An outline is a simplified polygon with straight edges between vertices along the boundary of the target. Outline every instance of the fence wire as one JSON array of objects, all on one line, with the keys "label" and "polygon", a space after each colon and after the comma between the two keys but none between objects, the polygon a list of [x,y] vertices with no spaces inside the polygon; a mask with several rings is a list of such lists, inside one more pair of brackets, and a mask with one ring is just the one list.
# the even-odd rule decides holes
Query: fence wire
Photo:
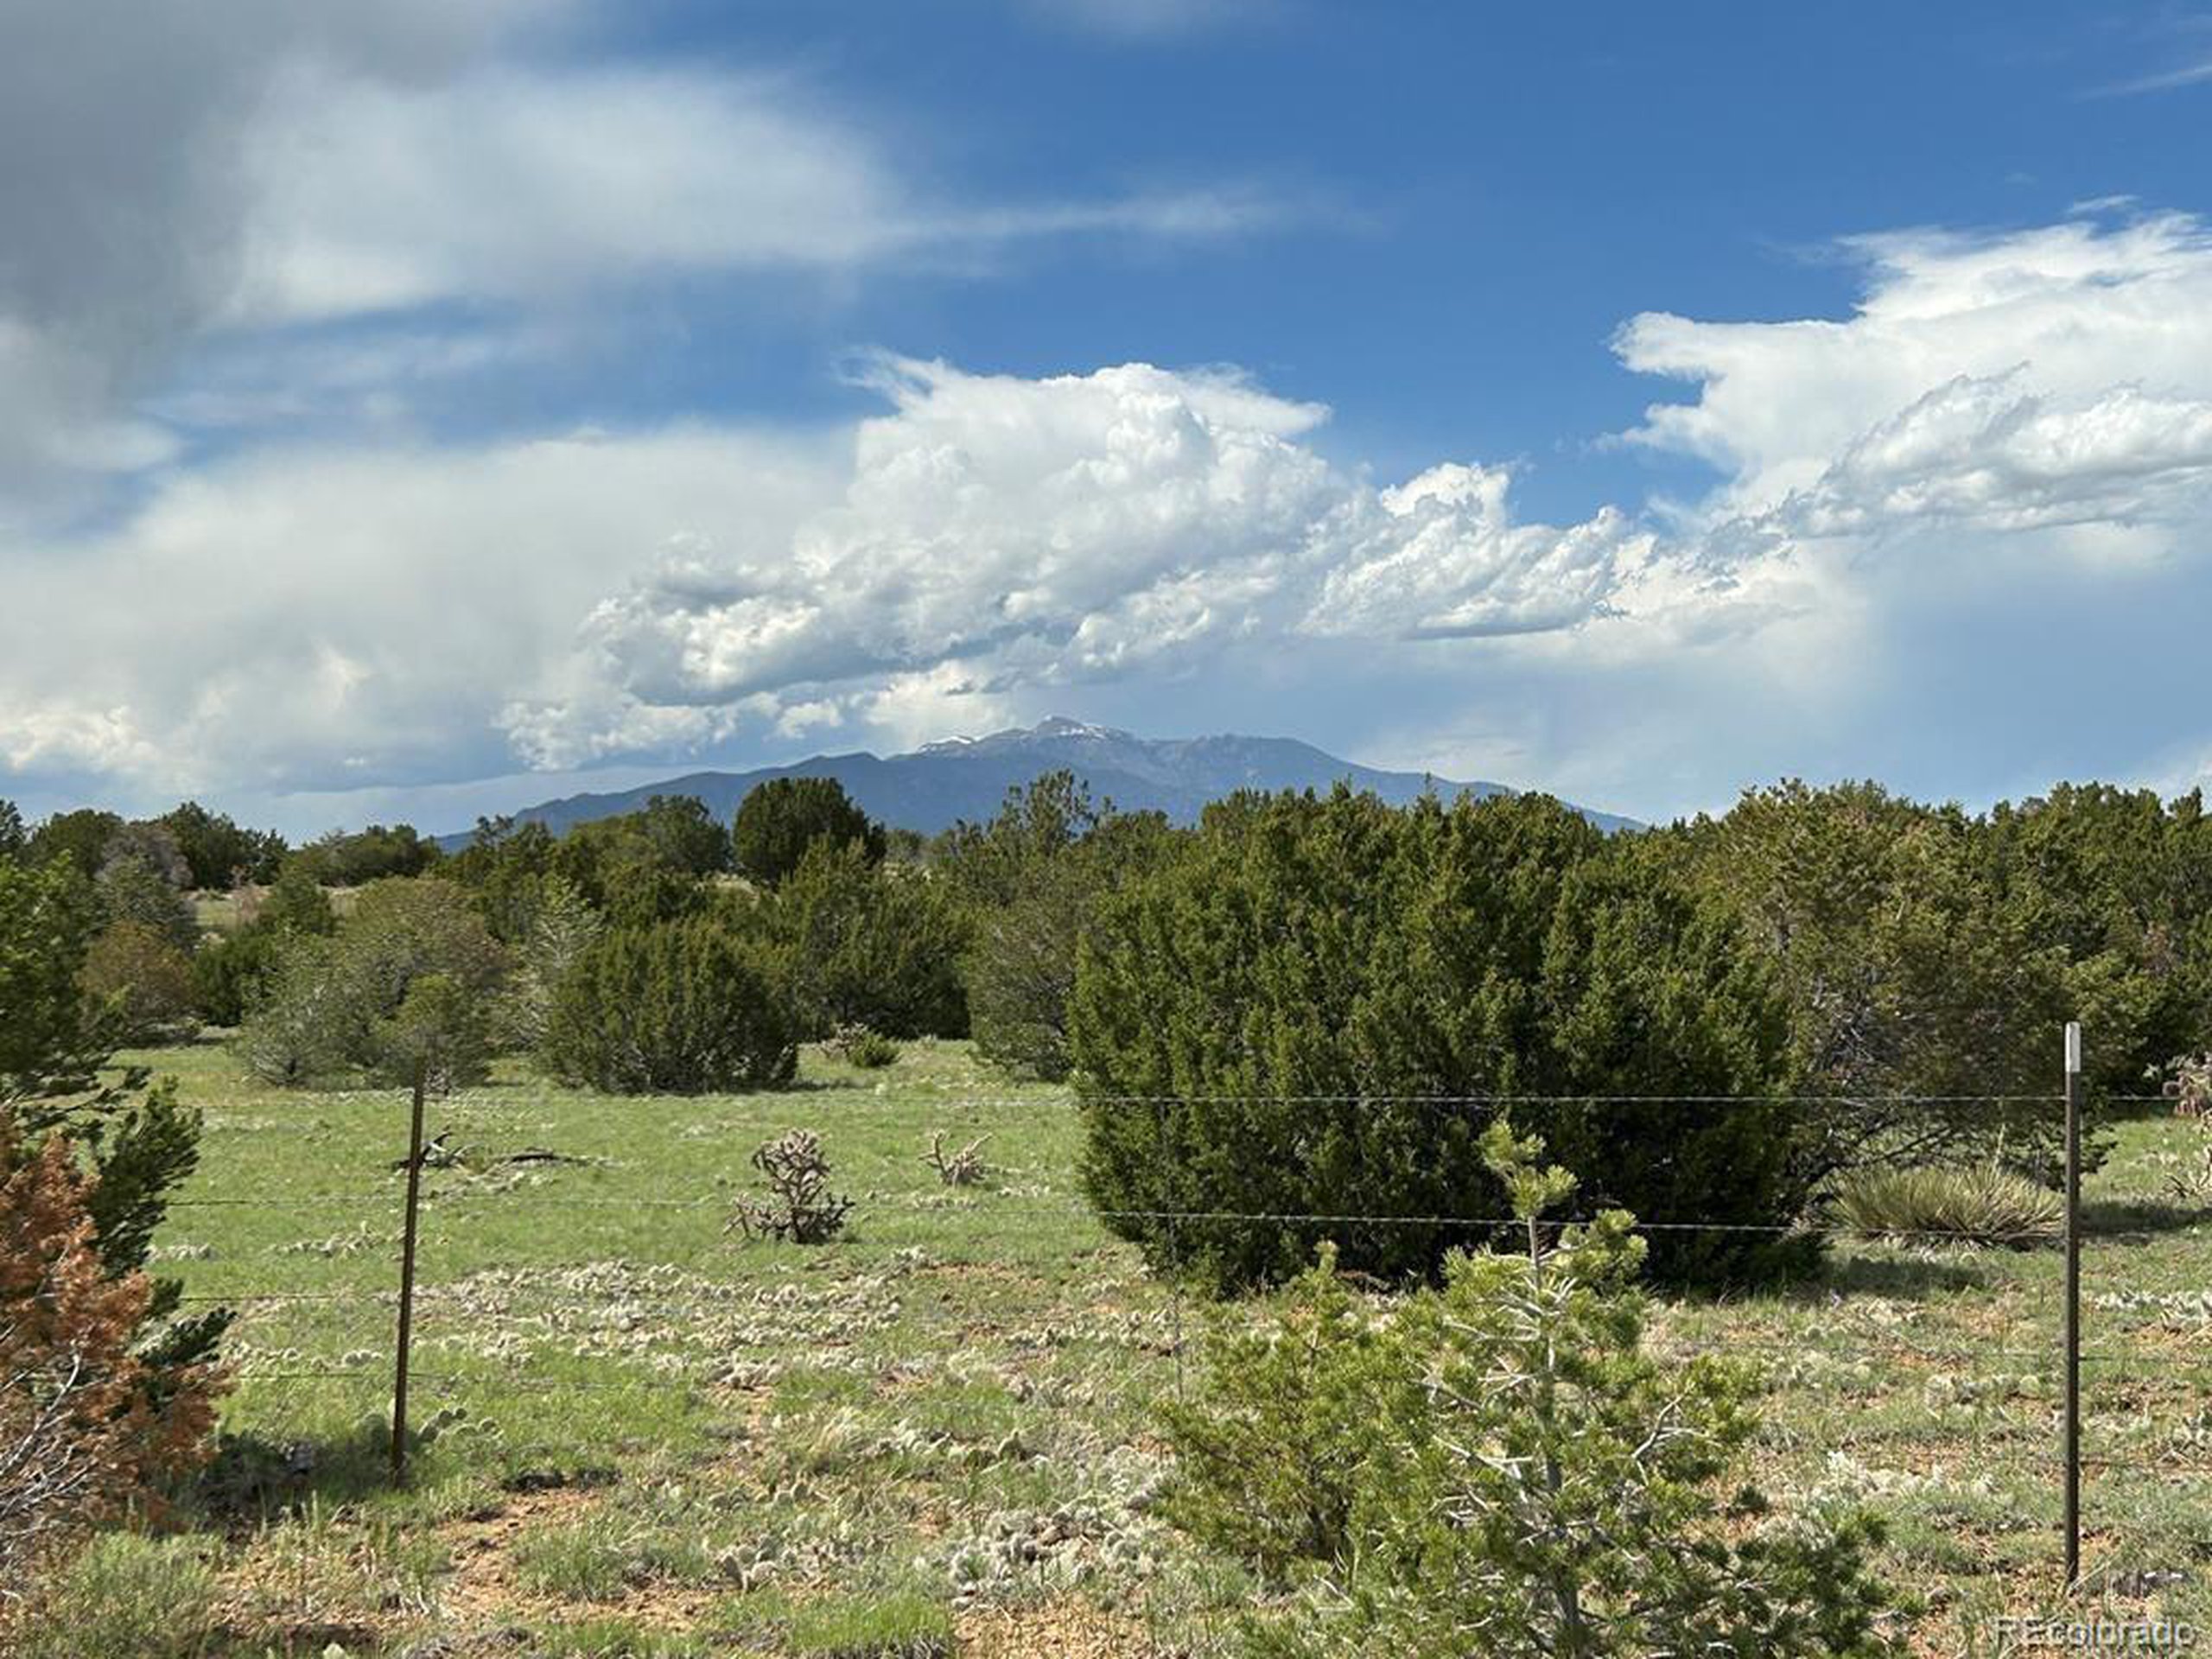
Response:
[{"label": "fence wire", "polygon": [[[789,1345],[774,1321],[709,1357],[683,1347],[704,1320],[775,1310],[794,1280],[718,1280],[666,1262],[637,1268],[685,1276],[683,1286],[595,1287],[426,1277],[416,1288],[416,1351],[434,1363],[410,1370],[416,1411],[423,1416],[486,1390],[543,1398],[679,1389],[706,1396],[719,1388],[715,1370]],[[462,1094],[435,1104],[442,1149],[424,1166],[420,1214],[425,1261],[435,1262],[442,1232],[485,1211],[557,1219],[580,1249],[594,1235],[588,1218],[636,1214],[728,1214],[750,1169],[699,1167],[692,1193],[575,1192],[560,1184],[603,1179],[606,1166],[474,1144],[552,1128],[537,1122],[556,1102]],[[263,1273],[225,1288],[230,1265],[181,1257],[157,1262],[156,1271],[187,1279],[186,1307],[237,1309],[240,1386],[295,1392],[381,1389],[389,1383],[399,1294],[392,1283],[323,1287]],[[963,1243],[1052,1244],[1057,1222],[1096,1230],[1067,1242],[1071,1254],[1090,1257],[1116,1231],[1165,1230],[1172,1245],[1245,1227],[1502,1234],[1526,1224],[1512,1215],[1405,1210],[1101,1206],[1046,1192],[869,1190],[856,1192],[856,1224],[874,1214],[943,1219]],[[1149,1111],[1161,1116],[1227,1103],[1338,1113],[1363,1108],[1523,1112],[1540,1133],[1545,1113],[1594,1108],[1920,1109],[1932,1116],[2061,1103],[2050,1093],[1731,1096],[1339,1093],[1227,1096],[922,1093],[907,1089],[894,1103],[912,1115]],[[1804,1333],[1700,1332],[1694,1306],[1681,1332],[1661,1318],[1646,1335],[1650,1351],[1664,1359],[1739,1358],[1765,1366],[1788,1389],[1792,1363],[1954,1368],[1986,1379],[2016,1374],[2056,1389],[2063,1358],[2055,1314],[2050,1332],[1923,1340],[1892,1324],[1851,1319],[1848,1300],[1817,1310],[1778,1305],[1821,1325]],[[364,1229],[343,1241],[288,1239],[303,1268],[327,1261],[356,1279],[370,1267],[395,1276],[406,1158],[398,1158],[385,1185],[245,1197],[187,1193],[171,1211],[341,1216]],[[1081,1339],[1133,1347],[1172,1361],[1174,1389],[1185,1386],[1185,1282],[1179,1274],[1141,1275],[1132,1260],[1128,1275],[1149,1288],[1111,1313],[1095,1310]],[[2160,1423],[2104,1423],[2122,1444],[2130,1428],[2172,1433],[2134,1455],[2112,1444],[2082,1458],[2085,1471],[2177,1482],[2212,1478],[2212,1446],[2193,1422]],[[2212,1289],[2207,1289],[2202,1354],[2100,1344],[2077,1357],[2111,1384],[2197,1385],[2212,1376]],[[1642,1235],[1865,1240],[1865,1230],[1820,1217],[1777,1224],[1677,1215],[1635,1221]],[[1977,1444],[2021,1443],[2054,1435],[2055,1395],[2009,1393],[1974,1406]],[[890,1305],[908,1346],[928,1354],[957,1350],[970,1334],[960,1306],[899,1296]],[[2059,1243],[2059,1231],[1913,1226],[1884,1230],[1880,1241],[1908,1250]],[[734,1131],[797,1114],[794,1100],[751,1101],[738,1108],[684,1097],[624,1102],[626,1116],[658,1108]],[[896,1277],[883,1240],[845,1237],[810,1258]],[[588,1345],[613,1321],[671,1342],[650,1353],[609,1353]],[[209,1133],[322,1137],[334,1130],[216,1117]],[[389,1093],[320,1097],[318,1109],[370,1108],[402,1120]],[[531,1260],[499,1271],[558,1275],[605,1264]],[[2091,1243],[2155,1237],[2166,1228],[2100,1225]],[[2100,1106],[2171,1105],[2164,1095],[2103,1095]],[[492,1338],[513,1344],[492,1361],[467,1344]],[[1546,1217],[1548,1234],[1594,1217]],[[366,1230],[372,1217],[390,1221],[394,1235]],[[529,1172],[504,1185],[493,1172]],[[880,1106],[867,1095],[834,1103]]]}]

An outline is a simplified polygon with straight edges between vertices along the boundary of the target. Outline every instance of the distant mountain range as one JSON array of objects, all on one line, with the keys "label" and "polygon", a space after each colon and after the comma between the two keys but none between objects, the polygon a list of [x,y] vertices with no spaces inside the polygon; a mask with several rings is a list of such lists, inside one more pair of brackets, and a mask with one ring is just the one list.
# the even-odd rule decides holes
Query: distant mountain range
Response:
[{"label": "distant mountain range", "polygon": [[[559,834],[573,825],[639,810],[654,795],[697,796],[717,817],[727,820],[753,786],[774,778],[835,778],[864,810],[885,823],[932,835],[961,820],[982,821],[996,814],[1008,790],[1054,770],[1070,770],[1087,783],[1094,797],[1128,810],[1157,810],[1182,823],[1194,820],[1206,804],[1238,790],[1328,789],[1339,780],[1402,805],[1432,789],[1448,799],[1464,792],[1480,798],[1516,792],[1497,782],[1463,782],[1359,766],[1295,740],[1228,735],[1156,741],[1056,716],[1032,728],[931,743],[912,753],[881,757],[865,753],[817,756],[786,766],[742,772],[701,772],[620,792],[578,794],[515,812],[516,821],[541,823]],[[1634,821],[1578,806],[1588,820],[1607,830],[1637,827]],[[440,838],[448,851],[467,845],[473,833],[466,831]]]}]

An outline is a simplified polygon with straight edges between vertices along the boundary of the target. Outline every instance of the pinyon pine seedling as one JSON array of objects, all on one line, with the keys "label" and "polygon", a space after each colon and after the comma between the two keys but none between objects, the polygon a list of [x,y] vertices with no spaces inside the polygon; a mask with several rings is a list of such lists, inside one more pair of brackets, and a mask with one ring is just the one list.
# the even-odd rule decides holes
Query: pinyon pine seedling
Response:
[{"label": "pinyon pine seedling", "polygon": [[1417,1292],[1392,1309],[1363,1303],[1337,1281],[1328,1255],[1295,1283],[1273,1332],[1216,1332],[1205,1394],[1166,1415],[1181,1473],[1167,1512],[1198,1539],[1247,1559],[1280,1593],[1245,1629],[1247,1652],[1286,1659],[1340,1656],[1593,1659],[1626,1655],[1867,1656],[1892,1651],[1877,1624],[1884,1595],[1863,1562],[1877,1532],[1865,1517],[1810,1516],[1788,1525],[1768,1522],[1759,1493],[1726,1486],[1756,1427],[1751,1373],[1709,1357],[1665,1365],[1639,1351],[1645,1301],[1636,1284],[1643,1255],[1632,1217],[1618,1210],[1554,1236],[1543,1217],[1575,1192],[1570,1173],[1537,1165],[1542,1146],[1495,1123],[1482,1146],[1525,1231],[1524,1254],[1452,1254],[1440,1288]]},{"label": "pinyon pine seedling", "polygon": [[[0,861],[0,1123],[24,1150],[39,1147],[50,1135],[66,1137],[92,1179],[86,1200],[103,1270],[113,1281],[133,1275],[146,1265],[172,1191],[193,1173],[198,1160],[200,1115],[180,1104],[172,1081],[153,1084],[143,1067],[115,1067],[111,1023],[104,1011],[88,1011],[79,979],[98,915],[85,880],[67,861],[35,868]],[[155,1280],[132,1336],[156,1393],[171,1385],[185,1369],[209,1360],[231,1315],[220,1307],[180,1317],[181,1281]]]}]

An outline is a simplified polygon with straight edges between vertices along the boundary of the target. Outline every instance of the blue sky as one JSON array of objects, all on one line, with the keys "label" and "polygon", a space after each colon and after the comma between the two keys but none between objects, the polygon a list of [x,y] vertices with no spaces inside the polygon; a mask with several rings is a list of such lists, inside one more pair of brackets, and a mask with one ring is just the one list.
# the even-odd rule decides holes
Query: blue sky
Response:
[{"label": "blue sky", "polygon": [[2089,775],[2181,790],[2212,766],[2194,639],[2212,586],[2211,14],[2169,6],[1488,7],[1285,0],[811,0],[810,4],[396,0],[375,8],[97,0],[0,21],[0,788],[35,814],[85,799],[150,810],[188,792],[296,832],[396,814],[438,828],[582,785],[916,741],[1064,713],[1166,735],[1232,728],[1302,736],[1360,760],[1540,787],[1647,817],[1714,806],[1776,775],[1860,776],[1977,803]]}]

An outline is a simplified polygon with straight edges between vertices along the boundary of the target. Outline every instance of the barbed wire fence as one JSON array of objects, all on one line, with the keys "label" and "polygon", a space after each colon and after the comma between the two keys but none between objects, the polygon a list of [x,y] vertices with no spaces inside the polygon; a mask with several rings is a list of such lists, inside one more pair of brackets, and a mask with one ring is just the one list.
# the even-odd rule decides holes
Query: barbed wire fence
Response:
[{"label": "barbed wire fence", "polygon": [[[184,1306],[236,1307],[255,1319],[290,1313],[309,1322],[289,1344],[248,1344],[240,1375],[255,1383],[299,1389],[389,1387],[391,1472],[404,1480],[411,1445],[410,1402],[455,1403],[483,1378],[465,1370],[417,1367],[418,1303],[427,1295],[449,1319],[445,1282],[416,1283],[417,1260],[435,1260],[439,1222],[478,1205],[526,1205],[532,1218],[587,1236],[592,1217],[642,1211],[728,1213],[736,1172],[712,1172],[717,1189],[632,1195],[435,1181],[459,1170],[470,1147],[448,1144],[474,1112],[486,1120],[474,1133],[517,1129],[522,1112],[456,1096],[436,1103],[447,1131],[424,1141],[429,1102],[418,1079],[391,1171],[401,1182],[261,1196],[181,1196],[169,1207],[179,1213],[232,1209],[353,1220],[353,1231],[289,1239],[274,1249],[297,1255],[385,1256],[395,1279],[378,1291],[257,1281],[186,1292]],[[2056,1377],[2060,1398],[2048,1432],[2052,1486],[2060,1493],[2065,1578],[2078,1580],[2082,1472],[2121,1472],[2156,1478],[2212,1477],[2212,1431],[2201,1437],[2202,1458],[2126,1456],[2082,1448],[2082,1383],[2155,1363],[2161,1378],[2212,1378],[2212,1351],[2202,1359],[2082,1343],[2081,1125],[2084,1106],[2078,1038],[2069,1035],[2062,1087],[2047,1093],[1876,1096],[1871,1103],[1914,1111],[2048,1105],[2068,1147],[2063,1226],[1996,1238],[1984,1230],[1909,1227],[1884,1230],[1898,1244],[2058,1244],[2065,1252],[2064,1276],[2043,1341],[1916,1343],[1903,1330],[1883,1333],[1897,1356],[1930,1365],[2024,1369]],[[1293,1211],[1183,1205],[1119,1209],[1020,1187],[866,1193],[857,1215],[946,1218],[982,1237],[1032,1238],[1051,1224],[1156,1224],[1178,1256],[1184,1227],[1409,1228],[1459,1233],[1473,1243],[1519,1224],[1513,1216],[1438,1211]],[[679,1325],[753,1306],[764,1291],[741,1280],[702,1288],[695,1277],[645,1265],[631,1282],[604,1287],[536,1284],[513,1293],[504,1309],[466,1315],[496,1329],[502,1319],[549,1338],[574,1328],[550,1316],[569,1310]],[[1573,1107],[1867,1106],[1868,1096],[1466,1094],[1421,1096],[1330,1094],[1236,1097],[1236,1104],[1351,1108],[1410,1105],[1508,1113],[1541,1132],[1542,1113]],[[1187,1095],[1072,1096],[1041,1091],[931,1096],[929,1105],[972,1117],[993,1112],[1148,1110],[1161,1115],[1201,1102]],[[1772,1224],[1675,1217],[1638,1220],[1642,1233],[1860,1237],[1862,1230],[1816,1217]],[[648,1375],[500,1376],[501,1392],[553,1395],[654,1389],[665,1378]],[[1725,1341],[1670,1343],[1671,1356],[1707,1352],[1789,1363],[1821,1351],[1814,1343],[1732,1333]],[[1173,1273],[1165,1274],[1166,1351],[1179,1398],[1186,1388],[1186,1287]],[[2105,1095],[2101,1105],[2135,1109],[2169,1103],[2158,1095]],[[2100,1226],[2100,1242],[2150,1236],[2156,1229]],[[624,1100],[618,1109],[640,1115],[663,1102]],[[666,1103],[696,1115],[702,1102],[685,1097]],[[503,1155],[528,1159],[534,1149],[525,1145]],[[329,1338],[343,1335],[334,1363]]]}]

